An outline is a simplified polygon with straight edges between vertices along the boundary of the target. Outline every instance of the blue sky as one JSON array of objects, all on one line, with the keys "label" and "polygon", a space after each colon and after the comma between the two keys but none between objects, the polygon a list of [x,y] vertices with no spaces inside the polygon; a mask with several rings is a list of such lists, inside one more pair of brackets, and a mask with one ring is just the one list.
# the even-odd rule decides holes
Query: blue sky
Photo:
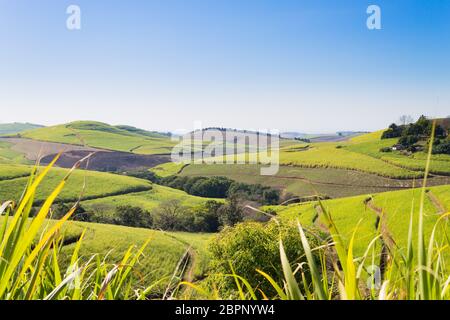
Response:
[{"label": "blue sky", "polygon": [[[152,130],[191,129],[194,121],[202,121],[203,125],[259,129],[293,130],[303,132],[332,132],[338,130],[377,130],[394,121],[402,114],[438,116],[450,116],[450,0],[421,1],[413,0],[366,1],[348,0],[325,1],[277,0],[44,0],[35,1],[0,0],[0,122],[25,121],[50,125],[81,119],[97,120],[117,124],[128,124]],[[80,5],[82,30],[69,32],[66,27],[66,8],[72,4]],[[379,5],[382,13],[382,30],[367,30],[366,25],[366,10],[369,4]]]}]

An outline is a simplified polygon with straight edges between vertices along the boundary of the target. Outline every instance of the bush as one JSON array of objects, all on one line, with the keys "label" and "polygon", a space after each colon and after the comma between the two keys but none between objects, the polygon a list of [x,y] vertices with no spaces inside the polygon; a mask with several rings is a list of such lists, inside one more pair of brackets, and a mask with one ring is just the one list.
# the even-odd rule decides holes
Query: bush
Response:
[{"label": "bush", "polygon": [[129,176],[146,180],[148,180],[155,183],[159,183],[160,179],[155,173],[149,170],[144,168],[145,169],[135,169],[124,172],[122,174]]},{"label": "bush", "polygon": [[115,224],[126,226],[142,228],[152,228],[153,224],[153,219],[150,213],[138,207],[126,206],[120,206],[116,208],[116,214],[112,222]]},{"label": "bush", "polygon": [[199,207],[192,209],[193,222],[188,231],[195,232],[206,232],[210,233],[217,232],[220,226],[219,215],[219,211],[223,204],[215,201],[208,201],[203,205]]},{"label": "bush", "polygon": [[[53,207],[53,211],[52,218],[56,220],[58,220],[62,218],[70,211],[73,206],[73,204],[65,203],[62,203],[58,204]],[[74,213],[71,218],[71,220],[76,221],[88,222],[92,222],[92,216],[80,205],[78,205]]]},{"label": "bush", "polygon": [[[297,264],[305,261],[304,252],[302,247],[298,229],[296,223],[289,222],[277,223],[273,221],[264,224],[252,222],[239,224],[233,228],[229,227],[225,229],[212,241],[209,246],[212,258],[211,263],[212,274],[217,276],[212,276],[212,280],[221,291],[226,295],[236,292],[236,288],[234,279],[227,277],[221,277],[217,274],[228,274],[232,273],[229,263],[231,263],[237,275],[244,276],[253,288],[257,288],[263,291],[269,298],[276,294],[272,286],[261,275],[256,272],[256,269],[263,270],[271,276],[278,284],[283,282],[282,268],[280,260],[279,247],[279,240],[281,236],[289,261],[294,264]],[[311,247],[315,247],[318,242],[317,240],[310,238]]]},{"label": "bush", "polygon": [[385,131],[383,133],[381,139],[386,139],[400,137],[402,134],[404,127],[402,126],[398,126],[395,124],[391,124],[389,128]]},{"label": "bush", "polygon": [[445,140],[447,141],[439,141],[441,142],[433,146],[433,154],[445,154],[450,155],[450,140]]},{"label": "bush", "polygon": [[185,191],[188,194],[202,197],[215,198],[227,198],[237,195],[242,198],[252,201],[258,202],[264,205],[269,205],[278,204],[280,199],[280,194],[278,190],[258,184],[250,184],[240,183],[225,177],[197,177],[175,176],[170,176],[160,180],[160,184],[173,188]]}]

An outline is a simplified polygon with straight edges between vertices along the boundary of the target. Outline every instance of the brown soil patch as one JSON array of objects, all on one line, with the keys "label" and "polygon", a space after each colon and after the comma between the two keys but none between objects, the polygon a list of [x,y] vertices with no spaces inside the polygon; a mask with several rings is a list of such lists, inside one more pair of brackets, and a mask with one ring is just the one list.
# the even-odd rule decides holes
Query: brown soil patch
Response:
[{"label": "brown soil patch", "polygon": [[1,141],[13,144],[12,145],[11,150],[24,154],[27,159],[31,161],[37,161],[40,157],[44,157],[52,154],[56,154],[62,151],[64,152],[73,151],[88,151],[92,152],[97,151],[101,151],[100,149],[60,143],[48,142],[22,138],[0,138],[0,142]]},{"label": "brown soil patch", "polygon": [[[141,168],[150,168],[160,164],[170,162],[170,157],[163,155],[141,155],[123,152],[105,151],[98,151],[93,154],[84,168],[91,170],[98,171],[111,172],[124,171]],[[65,168],[71,168],[78,161],[90,154],[92,151],[80,150],[72,150],[62,154],[56,163],[57,166]],[[50,162],[56,155],[52,154],[42,158],[41,163],[46,164]]]}]

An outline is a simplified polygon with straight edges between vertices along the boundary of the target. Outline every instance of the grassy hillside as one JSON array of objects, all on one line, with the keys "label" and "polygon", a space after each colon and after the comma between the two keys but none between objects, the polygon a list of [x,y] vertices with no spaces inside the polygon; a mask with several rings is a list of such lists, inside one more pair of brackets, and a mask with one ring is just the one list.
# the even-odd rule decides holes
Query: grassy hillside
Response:
[{"label": "grassy hillside", "polygon": [[[380,148],[391,146],[396,143],[396,139],[387,139],[381,140],[382,130],[377,132],[366,134],[352,138],[348,141],[337,142],[305,143],[300,143],[283,147],[280,148],[280,164],[286,166],[294,166],[306,168],[328,168],[352,170],[375,174],[384,177],[400,179],[410,179],[422,177],[425,165],[426,154],[423,152],[419,152],[411,156],[406,156],[397,152],[385,153],[380,152]],[[450,175],[450,156],[442,155],[433,155],[432,159],[430,172],[433,174],[446,175]],[[249,160],[248,156],[241,155],[239,156],[229,155],[225,156],[228,162],[232,162],[237,160],[242,161]],[[223,157],[216,157],[205,160],[209,163],[219,163],[223,161]],[[251,156],[261,161],[260,155],[252,154]]]},{"label": "grassy hillside", "polygon": [[0,124],[0,136],[5,135],[13,134],[28,130],[37,129],[37,128],[41,128],[44,126],[28,123],[8,123],[6,124]]},{"label": "grassy hillside", "polygon": [[[139,207],[145,210],[150,211],[154,209],[164,202],[175,200],[179,201],[181,205],[191,207],[199,205],[209,200],[215,200],[217,199],[211,199],[193,196],[189,195],[183,191],[157,185],[153,185],[152,189],[147,191],[126,194],[100,198],[83,202],[83,207],[89,210],[93,210],[97,214],[109,216],[114,214],[114,209],[119,206],[130,206]],[[216,200],[219,201],[224,201],[222,200]]]},{"label": "grassy hillside", "polygon": [[[62,265],[67,265],[75,246],[75,240],[79,238],[83,231],[86,230],[80,252],[82,259],[86,260],[94,255],[98,255],[101,260],[105,259],[109,263],[118,263],[131,246],[139,247],[149,240],[149,244],[133,273],[136,280],[136,286],[149,285],[157,281],[162,280],[157,287],[159,293],[163,293],[170,282],[170,278],[174,272],[180,260],[184,255],[189,247],[191,247],[193,268],[192,273],[194,278],[201,278],[207,271],[209,257],[206,251],[207,244],[214,235],[208,234],[189,234],[178,232],[165,232],[153,230],[101,224],[69,221],[64,224],[62,232],[67,242],[62,248],[60,257]],[[51,226],[56,222],[48,219],[48,225]],[[0,217],[0,223],[5,219]]]},{"label": "grassy hillside", "polygon": [[157,166],[150,169],[150,171],[156,174],[157,176],[162,178],[171,176],[176,175],[183,170],[183,169],[186,165],[182,163],[168,162],[169,163],[162,164]]},{"label": "grassy hillside", "polygon": [[[351,151],[360,155],[366,155],[383,161],[389,164],[415,171],[425,171],[426,158],[427,154],[423,152],[416,153],[409,156],[401,154],[400,152],[380,152],[381,148],[389,147],[397,143],[398,139],[381,139],[381,135],[380,131],[375,133],[359,137],[352,139],[348,145],[345,145],[345,150]],[[432,155],[430,166],[430,172],[434,174],[450,175],[450,155]]]},{"label": "grassy hillside", "polygon": [[22,132],[21,136],[27,138],[46,141],[82,145],[99,148],[127,152],[132,152],[140,154],[163,154],[170,153],[172,146],[176,144],[171,141],[169,137],[128,126],[113,126],[99,122],[83,121],[78,121],[67,124],[54,126]]},{"label": "grassy hillside", "polygon": [[25,164],[29,162],[22,153],[15,151],[11,149],[12,145],[11,143],[0,141],[0,164],[3,163],[21,163]]},{"label": "grassy hillside", "polygon": [[[359,222],[355,248],[356,254],[361,255],[367,246],[369,241],[372,240],[375,234],[375,228],[377,217],[377,213],[364,203],[371,196],[366,195],[348,198],[344,198],[324,201],[324,205],[330,212],[340,232],[346,236],[347,242]],[[411,210],[413,205],[414,215],[416,219],[419,211],[419,200],[421,189],[412,189],[374,194],[372,203],[377,207],[383,210],[389,232],[391,233],[396,240],[399,247],[404,251],[406,243]],[[317,202],[309,202],[309,203],[272,207],[281,218],[290,219],[298,219],[305,225],[320,224],[320,210],[317,210]],[[425,231],[428,235],[439,216],[442,212],[431,199],[429,194],[425,200],[424,210],[425,214]],[[446,185],[428,188],[441,204],[448,211],[450,207],[450,185]],[[415,231],[414,236],[418,233]]]},{"label": "grassy hillside", "polygon": [[[83,190],[83,185],[85,185],[84,191],[82,197],[84,199],[89,199],[103,197],[111,195],[142,191],[152,189],[151,183],[145,180],[112,174],[82,170],[76,170],[69,180],[65,188],[59,196],[57,201],[74,201],[79,198]],[[4,201],[9,200],[19,200],[28,180],[27,176],[31,171],[31,167],[26,166],[8,165],[0,165],[0,180],[3,179],[0,183],[0,200]],[[43,182],[36,196],[36,201],[43,201],[62,179],[67,174],[68,170],[59,168],[53,168]],[[7,178],[13,178],[14,176],[19,178],[7,180]]]},{"label": "grassy hillside", "polygon": [[[186,166],[179,175],[186,176],[224,176],[237,181],[252,184],[260,184],[270,186],[301,197],[317,195],[317,194],[326,195],[333,198],[344,197],[361,194],[377,193],[391,190],[397,188],[397,189],[412,187],[415,181],[411,180],[397,180],[357,171],[340,169],[326,168],[306,168],[291,166],[281,166],[278,172],[275,176],[261,176],[260,171],[261,165],[217,165],[198,164]],[[440,177],[436,177],[429,180],[430,185],[446,184],[450,183],[450,178]],[[158,172],[155,167],[153,172]]]}]

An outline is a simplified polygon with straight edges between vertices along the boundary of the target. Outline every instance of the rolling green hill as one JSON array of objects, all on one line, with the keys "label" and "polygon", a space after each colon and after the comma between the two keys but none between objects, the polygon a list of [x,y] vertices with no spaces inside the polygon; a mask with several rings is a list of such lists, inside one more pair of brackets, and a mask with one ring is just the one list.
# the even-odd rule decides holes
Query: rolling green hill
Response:
[{"label": "rolling green hill", "polygon": [[[98,214],[111,216],[115,211],[116,207],[126,205],[137,206],[149,211],[161,204],[170,200],[178,200],[183,205],[189,207],[198,205],[212,199],[191,196],[182,191],[156,185],[146,180],[114,174],[84,170],[76,170],[72,175],[56,201],[65,203],[77,201],[81,196],[82,206],[88,209],[95,209]],[[31,170],[31,166],[0,164],[0,202],[11,200],[19,200],[28,180]],[[43,201],[63,178],[69,170],[60,168],[53,168],[44,179],[36,195],[35,201],[39,203]]]},{"label": "rolling green hill", "polygon": [[28,130],[36,129],[39,128],[43,128],[43,126],[35,124],[27,123],[8,123],[4,124],[0,124],[0,136],[5,135],[14,134]]},{"label": "rolling green hill", "polygon": [[[281,190],[285,193],[290,193],[294,196],[303,197],[313,196],[319,194],[333,198],[346,197],[362,194],[376,193],[398,189],[411,188],[415,183],[416,187],[420,181],[408,180],[398,180],[358,171],[332,168],[306,168],[294,166],[280,166],[278,173],[273,176],[262,176],[260,173],[261,166],[257,165],[221,165],[195,164],[185,166],[179,175],[184,176],[224,176],[236,181],[251,184],[260,184]],[[163,165],[150,169],[158,175],[165,175],[176,174],[182,167],[172,163]],[[429,179],[428,184],[433,185],[450,184],[450,177],[434,177]]]},{"label": "rolling green hill", "polygon": [[175,144],[169,137],[161,134],[147,131],[128,126],[112,126],[104,123],[89,121],[78,121],[72,123],[31,130],[20,133],[21,137],[43,141],[82,145],[103,149],[127,152],[131,152],[139,154],[166,154],[171,152],[171,149]]},{"label": "rolling green hill", "polygon": [[[381,209],[386,220],[387,228],[397,243],[400,249],[404,250],[406,246],[411,209],[413,209],[416,226],[419,209],[419,201],[421,189],[412,189],[375,194],[329,200],[323,201],[324,205],[331,214],[340,232],[345,235],[347,242],[358,225],[358,230],[356,234],[355,249],[357,255],[361,255],[370,241],[374,238],[377,215],[376,211],[367,204],[367,199],[372,199],[371,204],[375,207]],[[425,231],[428,236],[439,216],[450,210],[450,185],[430,187],[424,204],[425,222]],[[297,219],[305,226],[321,223],[320,211],[317,207],[317,202],[309,202],[307,203],[285,206],[265,207],[274,210],[281,219]],[[415,230],[414,236],[418,235]]]}]

